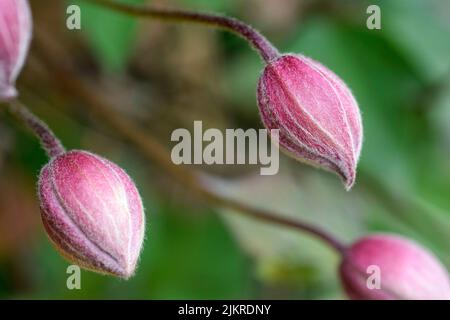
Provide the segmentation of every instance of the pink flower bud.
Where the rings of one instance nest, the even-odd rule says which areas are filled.
[[[336,173],[342,178],[347,189],[351,188],[355,180],[357,162],[361,151],[362,141],[362,126],[360,112],[357,104],[349,89],[341,79],[325,67],[312,59],[299,55],[284,55],[269,63],[264,70],[258,84],[258,102],[261,116],[265,126],[269,129],[279,129],[279,145],[291,156],[297,159]]]
[[[92,271],[129,278],[134,272],[143,242],[145,222],[143,206],[138,192],[132,180],[122,169],[105,159],[93,154],[83,151],[70,151],[54,158],[42,170],[39,182],[39,193],[41,204],[42,219],[49,237],[60,253],[70,261]]]
[[[0,101],[14,98],[17,94],[15,84],[17,78],[23,66],[28,51],[32,33],[32,19],[29,5],[27,0],[1,0],[0,3]]]
[[[380,299],[384,300],[391,299],[450,299],[450,280],[447,271],[433,254],[413,241],[395,235],[373,235],[362,238],[358,241],[348,250],[340,268],[341,279],[348,296],[353,299]],[[378,289],[374,284],[379,281]]]

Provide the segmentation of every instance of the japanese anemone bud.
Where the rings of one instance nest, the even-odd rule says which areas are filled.
[[[355,180],[357,162],[361,151],[362,141],[362,126],[359,108],[351,92],[344,82],[331,71],[319,63],[305,56],[288,54],[280,56],[267,64],[259,81],[258,88],[258,104],[264,125],[269,129],[279,129],[279,144],[281,148],[294,158],[336,173],[342,178],[347,189],[351,188]]]
[[[15,84],[17,78],[23,66],[28,51],[32,33],[32,19],[29,5],[27,0],[1,0],[0,3],[0,102],[12,99],[17,95]]]
[[[49,237],[60,253],[70,261],[92,271],[129,278],[134,272],[143,242],[145,221],[143,206],[138,191],[130,177],[118,166],[105,159],[93,154],[83,151],[71,151],[55,157],[41,171],[38,188],[41,205],[42,220]]]
[[[359,240],[348,249],[340,268],[340,273],[344,288],[350,298],[355,299],[400,299],[404,300],[409,299],[417,300],[434,299],[450,299],[450,279],[446,270],[433,254],[413,241],[395,235],[370,235]],[[372,277],[379,277],[378,280]]]

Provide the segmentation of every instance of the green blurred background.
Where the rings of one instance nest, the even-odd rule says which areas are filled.
[[[200,168],[213,177],[212,187],[228,196],[319,225],[349,242],[368,232],[394,232],[413,238],[432,250],[449,269],[450,262],[450,2],[446,0],[344,1],[334,0],[153,0],[153,4],[226,13],[250,23],[262,31],[281,51],[302,53],[322,62],[343,78],[354,92],[362,110],[365,138],[356,186],[348,194],[336,177],[282,157],[280,173],[272,177],[260,177],[258,166],[219,166]],[[127,282],[82,271],[82,290],[67,290],[67,264],[48,242],[40,220],[35,188],[38,172],[47,160],[36,139],[4,111],[0,119],[0,298],[53,298],[222,299],[263,298],[286,299],[344,299],[336,272],[339,261],[334,252],[315,239],[254,221],[209,205],[172,180],[104,125],[101,118],[91,115],[86,106],[50,81],[52,71],[45,64],[35,50],[36,40],[19,83],[22,100],[51,126],[69,148],[89,149],[118,163],[135,178],[145,204],[148,224],[144,249],[136,276]],[[192,128],[193,120],[203,120],[205,127],[226,128],[261,128],[255,97],[256,83],[263,66],[255,52],[239,37],[199,26],[167,24],[125,17],[82,2],[53,0],[43,5],[42,1],[32,1],[36,32],[49,36],[65,50],[58,58],[75,64],[83,80],[114,100],[116,110],[156,137],[171,150],[170,134],[176,127]],[[65,25],[67,4],[76,4],[82,7],[82,31],[68,31]],[[378,4],[381,9],[381,30],[367,30],[368,4]]]

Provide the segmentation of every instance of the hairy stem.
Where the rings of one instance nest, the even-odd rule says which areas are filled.
[[[87,111],[95,113],[98,117],[118,135],[131,144],[146,158],[154,163],[180,183],[211,203],[261,221],[308,233],[323,241],[343,256],[346,251],[346,246],[328,232],[313,225],[290,218],[278,213],[260,209],[224,196],[208,187],[199,176],[197,172],[184,166],[176,166],[171,159],[170,154],[164,146],[152,136],[119,113],[107,93],[103,93],[80,77],[79,73],[69,63],[65,63],[57,57],[67,56],[63,48],[43,33],[36,32],[37,47],[35,51],[46,66],[46,70],[51,70],[54,83],[62,91],[66,92],[80,101],[85,105]]]
[[[22,104],[17,100],[12,100],[9,104],[10,111],[26,125],[35,135],[39,140],[43,148],[46,152],[49,157],[52,158],[64,153],[65,149],[59,140],[45,122],[44,122],[31,112],[26,106]]]
[[[146,6],[139,6],[122,3],[112,0],[90,0],[93,2],[125,14],[141,17],[146,17],[169,21],[180,22],[188,22],[208,25],[230,31],[246,39],[258,52],[263,60],[267,63],[279,57],[280,53],[260,32],[240,20],[222,15],[182,10],[165,9]]]

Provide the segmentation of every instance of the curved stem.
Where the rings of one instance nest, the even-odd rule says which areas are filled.
[[[185,167],[174,166],[171,162],[170,157],[161,145],[121,116],[117,114],[100,99],[98,93],[89,92],[89,86],[80,90],[85,84],[81,81],[76,83],[76,90],[72,91],[89,103],[92,110],[101,115],[112,128],[132,143],[147,156],[164,168],[177,179],[187,184],[208,200],[220,206],[240,212],[257,219],[309,233],[322,240],[341,254],[345,252],[346,246],[329,233],[315,226],[265,211],[225,197],[212,191],[201,183],[194,173]],[[154,18],[161,20],[200,23],[224,29],[235,33],[247,40],[258,52],[264,61],[268,63],[279,57],[280,53],[261,33],[245,23],[234,18],[221,15],[179,10],[173,10],[131,5],[117,2],[112,0],[91,0],[95,3],[129,15]],[[67,80],[76,80],[76,77],[68,77]],[[71,81],[73,86],[75,81]]]
[[[346,246],[337,239],[331,234],[324,230],[313,225],[309,224],[284,216],[280,214],[257,208],[235,200],[223,196],[210,188],[199,179],[197,173],[184,166],[173,165],[169,152],[155,139],[143,130],[114,110],[107,96],[101,94],[97,91],[94,92],[91,88],[81,81],[75,75],[67,78],[66,88],[83,100],[83,102],[89,105],[89,110],[95,113],[117,134],[129,142],[148,159],[156,164],[175,179],[201,196],[208,201],[217,205],[265,222],[286,227],[295,230],[308,233],[318,238],[323,241],[342,255],[346,252]]]
[[[235,200],[223,197],[223,196],[213,192],[204,186],[200,184],[198,192],[203,193],[204,198],[218,205],[237,212],[241,212],[250,217],[270,223],[286,227],[312,235],[321,240],[337,251],[337,252],[343,256],[346,252],[347,246],[344,244],[333,235],[321,228],[298,220],[283,216],[278,213],[275,213],[257,208]]]
[[[114,132],[125,140],[129,142],[146,158],[154,163],[180,183],[196,193],[211,203],[261,221],[285,227],[310,234],[323,241],[343,256],[346,251],[346,246],[327,231],[313,225],[284,216],[280,213],[263,210],[224,196],[213,190],[200,178],[197,172],[186,167],[173,164],[170,154],[164,146],[146,131],[140,128],[115,110],[114,103],[107,94],[100,91],[90,84],[85,82],[71,65],[57,58],[66,55],[65,51],[49,37],[44,34],[36,32],[37,47],[35,51],[52,73],[54,83],[63,91],[82,101],[87,111],[95,113]]]
[[[135,16],[146,17],[169,21],[187,22],[204,24],[227,30],[239,35],[248,41],[258,52],[263,60],[268,63],[280,56],[279,51],[258,31],[240,20],[222,15],[182,10],[165,9],[146,6],[139,6],[122,3],[112,0],[91,0],[96,3],[122,13]]]
[[[30,111],[27,107],[22,104],[17,100],[14,100],[9,103],[9,107],[12,113],[22,121],[28,128],[32,130],[36,137],[39,139],[42,146],[50,158],[55,157],[65,152],[65,149],[59,140],[48,126],[40,119]]]

